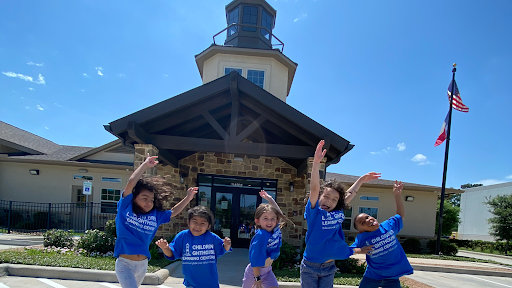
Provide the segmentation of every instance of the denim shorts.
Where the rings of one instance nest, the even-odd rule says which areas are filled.
[[[144,278],[147,271],[148,263],[148,258],[140,261],[135,261],[120,257],[116,259],[115,268],[116,275],[120,284],[122,288],[135,288],[139,287],[142,283]]]
[[[300,268],[300,272],[301,288],[332,288],[333,286],[334,276],[337,269],[335,265],[335,261],[324,263],[317,263],[308,261],[303,259]]]
[[[380,288],[378,287],[385,288],[399,288],[401,287],[399,279],[380,279],[380,280],[367,277],[363,277],[359,287],[362,288]]]

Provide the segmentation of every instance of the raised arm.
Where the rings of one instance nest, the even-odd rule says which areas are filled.
[[[405,209],[403,204],[402,195],[402,190],[404,186],[404,185],[401,181],[397,181],[396,179],[393,189],[396,205],[396,214],[399,214],[403,219],[405,215]]]
[[[168,257],[172,258],[173,256],[172,250],[169,247],[169,245],[167,241],[163,239],[159,239],[155,244],[162,249],[163,253]]]
[[[262,198],[268,201],[270,205],[274,206],[276,208],[283,214],[282,210],[280,208],[276,202],[266,191],[262,190],[261,189],[260,193],[259,193]]]
[[[128,181],[125,188],[123,193],[123,197],[125,197],[131,194],[133,189],[146,170],[155,166],[159,163],[158,162],[157,160],[158,156],[149,156],[149,152],[146,159],[134,172],[133,172]]]
[[[192,187],[187,190],[187,196],[181,200],[181,201],[177,204],[170,210],[172,211],[171,218],[177,216],[189,203],[193,198],[194,196],[198,191],[198,187]]]
[[[363,183],[365,183],[375,179],[379,179],[381,177],[381,173],[371,172],[369,172],[362,176],[346,191],[345,202],[347,204],[352,200]]]
[[[315,208],[319,195],[320,187],[320,183],[319,170],[320,164],[326,153],[326,149],[322,150],[325,143],[322,139],[318,144],[315,152],[314,159],[311,172],[311,177],[310,192],[309,199],[311,203],[311,208]]]

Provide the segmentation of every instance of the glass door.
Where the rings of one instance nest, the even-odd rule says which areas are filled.
[[[232,223],[233,215],[232,211],[233,207],[233,193],[225,193],[219,192],[214,196],[216,197],[215,206],[215,218],[214,231],[220,238],[226,237],[233,238],[232,233],[233,227]]]

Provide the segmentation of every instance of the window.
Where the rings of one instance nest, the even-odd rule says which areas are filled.
[[[342,223],[342,229],[345,230],[351,230],[352,222],[352,207],[344,209],[345,219]]]
[[[369,201],[379,201],[379,197],[377,196],[360,196],[360,200]]]
[[[226,75],[230,73],[232,71],[237,71],[241,76],[242,74],[243,69],[241,68],[227,67],[223,68],[225,69],[225,74],[223,75]]]
[[[361,213],[365,213],[377,219],[378,217],[378,208],[368,207],[359,207],[359,214]]]
[[[270,32],[272,28],[272,16],[271,16],[264,10],[262,10],[262,13],[261,26],[265,27],[268,30],[266,30],[262,28],[260,29],[261,33],[266,39],[270,39]]]
[[[199,186],[198,197],[197,195],[198,201],[198,205],[200,205],[210,208],[211,202],[211,187],[203,186]]]
[[[252,82],[259,86],[260,88],[264,88],[264,77],[265,71],[259,70],[247,70],[247,79]]]
[[[91,181],[93,180],[93,176],[87,175],[73,175],[73,179],[76,180],[86,180]]]
[[[246,6],[244,7],[243,8],[243,19],[242,24],[257,25],[258,7]],[[255,32],[257,28],[253,27],[244,27],[243,25],[242,30],[244,31],[248,31]]]
[[[109,182],[120,183],[122,182],[122,178],[114,177],[102,177],[101,181],[104,182]]]
[[[236,8],[228,14],[228,25],[239,22],[239,8]],[[230,36],[234,34],[238,31],[238,26],[234,25],[228,29],[228,36]]]
[[[103,188],[105,189],[101,189],[101,213],[117,213],[117,202],[120,200],[121,196],[121,190],[117,189],[113,189]]]

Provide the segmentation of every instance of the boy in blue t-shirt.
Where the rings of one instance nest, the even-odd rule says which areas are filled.
[[[353,243],[350,247],[357,248],[369,245],[373,245],[373,250],[370,254],[366,256],[367,266],[364,276],[359,287],[364,288],[375,288],[379,287],[394,288],[400,288],[400,283],[398,278],[404,275],[409,275],[413,273],[413,269],[408,260],[403,249],[396,236],[403,227],[402,217],[406,214],[401,196],[403,187],[404,186],[402,182],[395,181],[393,189],[395,197],[397,215],[393,216],[384,222],[379,224],[375,218],[367,214],[363,213],[359,214],[355,219],[354,224],[354,228],[360,232]]]
[[[160,239],[156,243],[163,251],[166,258],[170,260],[182,259],[182,271],[184,276],[184,280],[183,284],[187,287],[198,288],[219,288],[219,284],[217,268],[217,258],[232,250],[230,237],[222,239],[208,230],[212,227],[214,217],[209,209],[203,206],[196,206],[188,211],[188,223],[189,229],[179,232],[170,244],[164,239]]]

